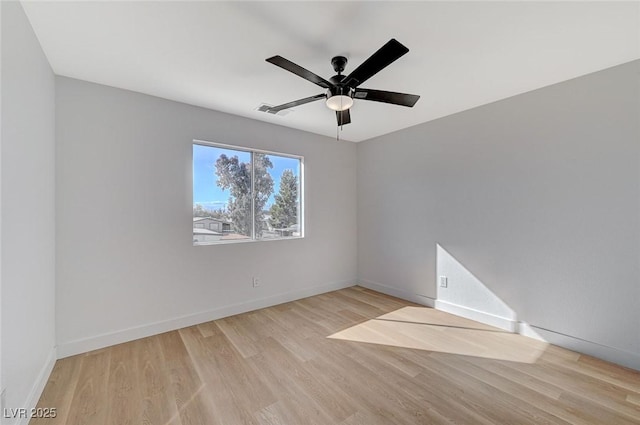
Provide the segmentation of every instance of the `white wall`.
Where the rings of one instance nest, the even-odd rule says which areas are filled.
[[[5,406],[5,396],[4,383],[2,369],[2,354],[3,350],[2,341],[2,274],[2,196],[1,180],[0,183],[0,409],[4,410]],[[3,8],[0,3],[0,178],[2,171],[2,118],[3,120],[2,111],[2,63],[2,58],[1,49],[3,36],[2,25]]]
[[[16,2],[1,2],[2,13],[1,130],[1,289],[2,359],[1,382],[6,391],[6,408],[32,408],[38,398],[55,360],[55,312],[55,256],[54,137],[55,131],[54,108],[54,76],[20,4]],[[15,422],[10,418],[6,423]]]
[[[436,243],[440,245],[516,313],[519,319],[534,325],[549,340],[640,369],[640,163],[640,60],[497,102],[358,144],[358,279],[367,286],[414,298],[416,294],[432,299],[436,297]],[[381,221],[394,224],[380,227]]]
[[[57,331],[59,354],[63,356],[234,313],[354,284],[356,277],[356,148],[355,144],[131,92],[58,76],[56,80],[57,242]],[[198,139],[305,156],[305,215],[306,235],[304,239],[192,247],[192,139]],[[262,286],[254,289],[251,283],[252,275],[262,278]]]

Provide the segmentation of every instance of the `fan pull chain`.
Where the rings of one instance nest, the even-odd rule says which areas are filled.
[[[338,112],[340,120],[340,122],[339,131],[337,128],[337,139],[339,142],[339,135],[340,131],[342,131],[343,122],[342,109],[343,111],[342,104],[342,97],[340,97],[340,112]],[[340,93],[342,93],[341,91]]]

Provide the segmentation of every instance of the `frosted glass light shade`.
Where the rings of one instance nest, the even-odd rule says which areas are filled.
[[[343,111],[349,109],[353,104],[353,100],[350,96],[342,95],[335,95],[328,98],[326,102],[327,107],[335,111]]]

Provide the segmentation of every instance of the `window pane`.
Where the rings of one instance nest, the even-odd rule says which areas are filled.
[[[265,239],[278,239],[301,236],[300,180],[301,170],[301,163],[299,159],[268,154],[264,155],[264,161],[272,167],[264,167],[269,174],[273,187],[269,196],[265,200],[266,191],[260,195],[260,208],[261,215],[256,214],[256,238]],[[260,223],[260,234],[257,230]]]
[[[251,239],[253,224],[253,219],[251,211],[252,202],[251,181],[251,156],[250,152],[193,144],[193,239],[194,245],[212,243],[229,240]]]
[[[272,176],[273,163],[268,155],[260,153],[254,153],[254,170],[255,174],[254,185],[255,230],[255,238],[262,238],[264,234],[268,229],[265,222],[266,214],[265,208],[269,200],[273,193],[274,185],[274,180]]]

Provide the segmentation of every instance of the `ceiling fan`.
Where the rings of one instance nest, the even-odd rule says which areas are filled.
[[[326,106],[336,112],[338,126],[349,124],[351,121],[349,108],[353,105],[354,99],[380,102],[410,107],[414,106],[420,96],[416,95],[369,89],[359,88],[360,85],[409,51],[409,49],[396,40],[391,39],[347,76],[342,75],[348,60],[343,55],[331,58],[331,63],[337,74],[327,80],[304,68],[280,56],[271,57],[265,60],[271,63],[297,75],[327,90],[325,93],[297,100],[276,106],[269,106],[262,110],[274,114],[284,110],[322,99],[326,100]]]

